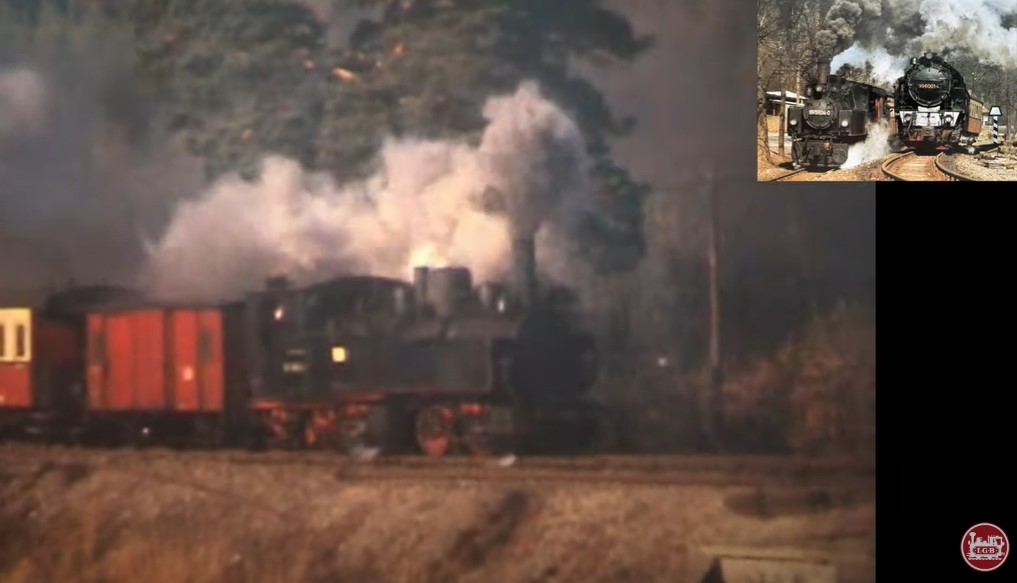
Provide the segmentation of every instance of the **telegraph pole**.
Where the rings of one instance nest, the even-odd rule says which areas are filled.
[[[778,152],[781,157],[785,157],[785,143],[787,104],[786,105],[787,95],[786,87],[787,65],[783,54],[779,62],[780,72],[779,78],[780,86],[780,103],[778,147]],[[794,35],[793,37],[794,11],[795,7],[793,2],[790,7],[786,29],[786,35],[785,46],[786,54],[795,54],[793,45]],[[796,87],[795,92],[799,91]]]
[[[709,237],[707,255],[710,307],[709,340],[710,383],[706,409],[707,437],[712,448],[722,448],[723,438],[723,367],[721,333],[721,317],[719,272],[720,250],[720,219],[721,213],[719,197],[712,168],[707,170],[706,181],[710,206]]]
[[[778,126],[779,135],[778,136],[778,152],[781,157],[785,157],[786,110],[787,112],[786,101],[787,97],[786,93],[785,74],[785,69],[783,63],[781,63],[781,73],[779,77],[781,86],[780,97],[780,110]]]

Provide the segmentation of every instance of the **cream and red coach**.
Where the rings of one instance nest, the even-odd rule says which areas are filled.
[[[0,307],[0,429],[21,430],[37,433],[42,427],[57,424],[67,426],[74,421],[81,409],[80,382],[81,349],[79,339],[72,326],[42,317],[37,309],[30,307]]]

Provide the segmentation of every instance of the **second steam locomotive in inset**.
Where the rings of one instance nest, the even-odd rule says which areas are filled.
[[[817,82],[807,85],[804,106],[789,108],[788,131],[792,138],[792,161],[795,166],[836,168],[847,162],[849,146],[864,141],[868,136],[870,125],[874,122],[886,122],[889,117],[888,92],[877,87],[829,74],[829,62],[819,61]]]
[[[896,121],[898,138],[907,146],[919,149],[931,149],[954,146],[965,147],[969,153],[975,153],[971,146],[982,130],[982,116],[984,104],[972,96],[961,73],[935,53],[925,53],[922,57],[912,58],[909,66],[895,84]]]

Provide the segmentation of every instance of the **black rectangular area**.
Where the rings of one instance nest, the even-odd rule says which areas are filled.
[[[963,563],[960,542],[969,528],[983,521],[998,525],[1014,541],[1017,537],[1017,521],[1014,511],[1017,482],[1009,472],[1015,444],[1014,411],[1008,404],[1014,382],[1013,334],[1017,306],[1012,279],[1014,244],[1013,215],[1007,211],[1006,183],[882,183],[877,186],[878,364],[877,417],[878,444],[877,465],[877,562],[880,572],[907,574],[907,579],[927,570],[933,580],[968,581],[1012,581],[1017,570],[1013,555],[996,571],[977,572]]]

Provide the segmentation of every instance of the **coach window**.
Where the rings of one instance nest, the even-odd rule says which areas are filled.
[[[20,359],[26,358],[27,354],[26,330],[24,324],[17,324],[15,331],[15,358]]]

